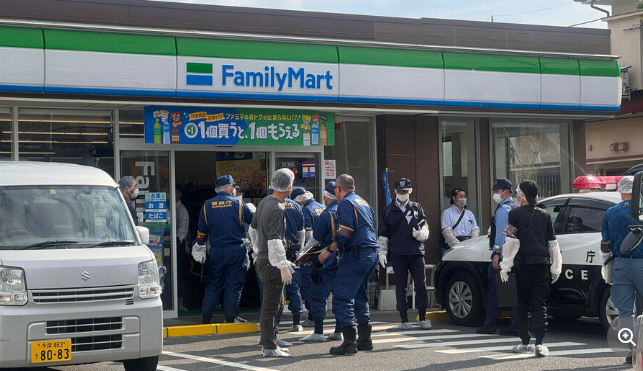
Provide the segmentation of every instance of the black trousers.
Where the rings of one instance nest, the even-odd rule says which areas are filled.
[[[407,295],[407,275],[409,271],[415,287],[416,303],[416,307],[419,313],[426,314],[427,301],[425,269],[425,261],[423,255],[397,255],[391,254],[390,259],[391,265],[395,273],[396,295],[397,303],[396,308],[401,315],[406,316],[408,308]]]
[[[548,326],[546,302],[549,298],[551,281],[550,269],[550,265],[523,265],[516,275],[518,290],[518,307],[516,307],[516,326],[523,344],[528,344],[530,339],[528,314],[531,313],[531,330],[536,339],[536,345],[542,344]]]
[[[282,282],[280,270],[270,264],[268,259],[258,259],[255,266],[258,271],[258,275],[260,280],[263,285],[263,294],[262,309],[260,319],[260,326],[263,348],[267,350],[272,350],[277,349],[275,328],[276,324],[276,317],[283,306],[284,301],[283,290],[284,286]]]

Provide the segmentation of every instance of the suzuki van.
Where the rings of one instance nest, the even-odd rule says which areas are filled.
[[[149,231],[143,227],[135,227],[122,195],[113,179],[104,171],[91,167],[67,164],[27,162],[0,162],[0,368],[25,368],[94,363],[104,361],[122,361],[126,371],[155,371],[162,348],[162,318],[161,289],[157,262],[148,247]]]

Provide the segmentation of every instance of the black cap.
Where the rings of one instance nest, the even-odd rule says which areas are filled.
[[[335,190],[336,184],[334,181],[330,181],[325,188],[326,189],[324,190],[333,195],[335,195]]]
[[[217,179],[215,183],[215,187],[221,187],[227,185],[233,185],[234,183],[233,179],[231,175],[225,175],[218,178]]]
[[[456,187],[457,188],[452,189],[451,193],[450,204],[454,204],[454,202],[453,197],[457,196],[458,193],[461,192],[461,191],[466,193],[466,191],[464,189]]]
[[[293,200],[300,195],[302,195],[306,193],[306,190],[302,187],[298,187],[293,189],[289,197],[289,198]]]
[[[536,203],[535,200],[538,195],[538,187],[537,185],[534,181],[528,180],[521,182],[519,186],[520,190],[524,193],[526,198],[529,203],[534,204]]]
[[[411,181],[407,178],[401,178],[397,180],[395,184],[395,190],[407,190],[411,188],[412,188]]]
[[[512,182],[505,178],[498,178],[500,179],[496,179],[496,181],[492,188],[492,191],[494,191],[502,189],[506,189],[511,190],[512,186]]]

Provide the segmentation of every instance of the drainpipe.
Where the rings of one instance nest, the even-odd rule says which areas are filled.
[[[590,7],[599,11],[606,13],[607,17],[610,17],[610,15],[609,11],[605,10],[601,8],[596,7],[594,4],[596,0],[591,0],[590,5]]]

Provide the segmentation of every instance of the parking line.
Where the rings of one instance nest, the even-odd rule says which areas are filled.
[[[210,363],[239,368],[244,369],[256,371],[278,371],[278,370],[260,367],[257,367],[243,364],[220,360],[212,358],[180,353],[171,352],[167,351],[163,351],[164,355],[177,357],[189,359],[197,361]]]
[[[458,330],[448,329],[441,329],[437,330],[420,330],[414,331],[402,330],[394,332],[381,332],[376,334],[372,334],[372,337],[396,336],[410,335],[425,334],[423,335],[430,334],[449,333],[458,332]]]
[[[462,338],[469,338],[480,337],[489,338],[496,337],[491,335],[485,334],[459,334],[457,335],[437,335],[433,336],[413,337],[408,337],[388,339],[383,339],[373,340],[372,343],[389,343],[411,341],[415,341],[438,340],[446,340]],[[484,339],[479,342],[484,343]],[[515,338],[511,340],[515,341]]]
[[[456,354],[467,353],[480,352],[503,351],[507,351],[512,349],[513,345],[508,346],[501,346],[489,347],[473,348],[457,349],[437,350],[436,352],[447,354]],[[581,346],[588,345],[584,343],[566,342],[561,342],[557,343],[549,343],[545,345],[550,348],[557,347],[562,347]]]
[[[157,366],[156,370],[161,371],[185,371],[187,370],[179,369],[175,368],[166,366],[158,365]]]
[[[613,352],[610,348],[595,348],[593,349],[574,349],[559,351],[549,352],[549,356],[560,356],[575,355],[588,354],[605,353],[609,353]],[[504,360],[526,358],[535,357],[535,354],[531,353],[527,354],[509,354],[489,355],[478,357],[483,358],[495,360]]]

